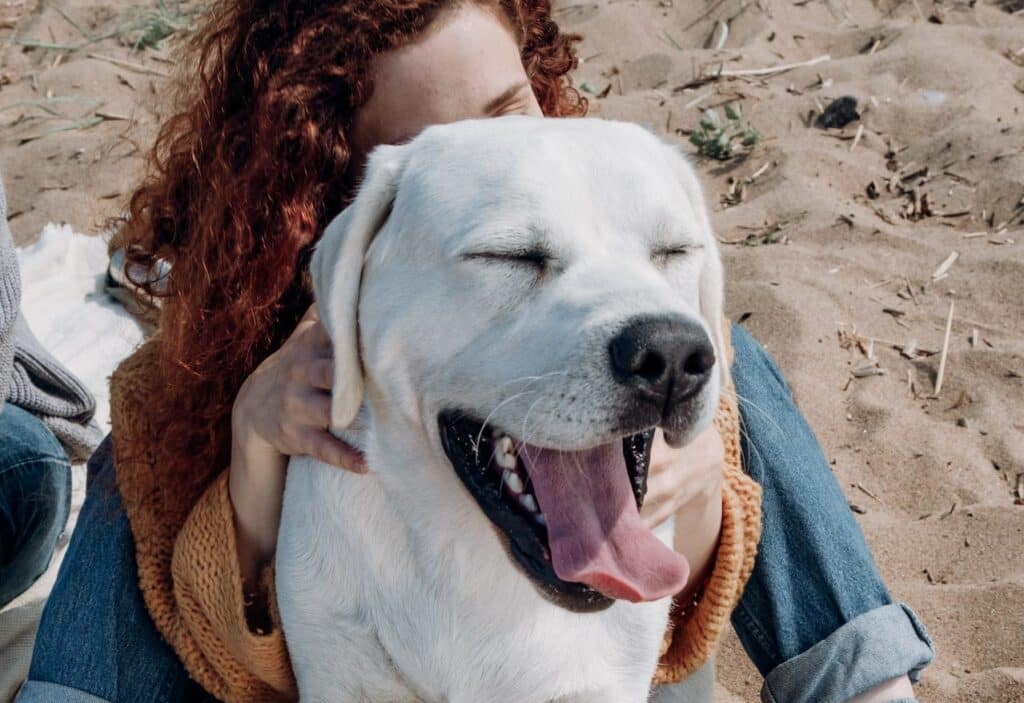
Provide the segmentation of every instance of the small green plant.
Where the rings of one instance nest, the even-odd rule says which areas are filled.
[[[690,136],[689,141],[696,146],[701,155],[720,160],[727,160],[735,156],[740,148],[748,149],[757,144],[760,139],[760,134],[751,124],[742,122],[742,114],[738,105],[726,105],[724,109],[725,117],[724,122],[715,109],[705,110],[698,127]]]
[[[158,0],[155,8],[144,10],[136,15],[131,23],[126,27],[123,37],[129,41],[134,50],[145,49],[159,49],[162,41],[175,34],[191,32],[194,22],[202,11],[202,6],[180,0]]]

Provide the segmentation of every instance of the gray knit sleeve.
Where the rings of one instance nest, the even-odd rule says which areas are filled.
[[[0,410],[7,397],[12,374],[14,351],[14,326],[17,319],[20,302],[20,279],[13,239],[7,223],[7,211],[6,198],[2,180],[0,178]]]

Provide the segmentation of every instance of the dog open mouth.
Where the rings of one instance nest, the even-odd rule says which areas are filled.
[[[520,442],[505,433],[453,411],[439,416],[441,442],[456,472],[485,514],[507,538],[510,553],[547,598],[561,606],[580,613],[608,608],[616,598],[636,602],[656,600],[679,592],[690,572],[686,560],[663,544],[643,523],[638,512],[644,500],[654,430],[646,431],[586,450],[570,451],[536,447]]]

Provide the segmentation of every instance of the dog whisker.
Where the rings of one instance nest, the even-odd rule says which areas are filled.
[[[506,398],[498,403],[488,414],[483,421],[480,431],[476,438],[476,442],[479,446],[483,432],[488,425],[491,418],[502,406],[532,392],[537,392],[526,389],[522,391]]]

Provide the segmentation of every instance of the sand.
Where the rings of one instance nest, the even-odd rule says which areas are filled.
[[[745,324],[778,359],[819,438],[894,595],[916,608],[934,637],[939,654],[918,688],[922,701],[1024,701],[1024,326],[1024,7],[1019,0],[965,2],[834,0],[714,0],[708,4],[665,0],[559,1],[556,15],[563,27],[585,34],[577,76],[597,115],[642,122],[695,155],[688,138],[706,108],[736,102],[761,137],[756,147],[725,162],[696,156],[727,265],[729,314]],[[162,115],[176,36],[141,52],[127,47],[139,31],[69,50],[139,15],[139,8],[102,0],[69,0],[60,5],[70,22],[52,4],[28,0],[0,4],[0,154],[16,240],[27,244],[52,220],[93,234],[122,209]],[[755,701],[760,679],[730,633],[719,658],[720,700]],[[822,129],[814,120],[834,99],[854,96],[862,117],[841,129]],[[954,306],[941,390],[935,393],[950,306]],[[816,59],[817,63],[784,71],[765,70]],[[27,48],[32,40],[66,48]]]

